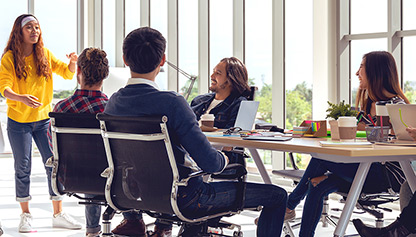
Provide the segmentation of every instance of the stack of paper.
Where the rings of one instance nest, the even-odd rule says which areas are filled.
[[[349,142],[339,141],[320,141],[320,145],[324,147],[373,147],[373,145],[371,142],[365,141],[353,141]]]

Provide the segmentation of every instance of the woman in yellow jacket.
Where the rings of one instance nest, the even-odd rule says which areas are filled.
[[[53,86],[52,73],[56,73],[66,79],[72,79],[76,68],[77,55],[73,53],[67,55],[70,61],[68,65],[56,59],[50,51],[44,47],[41,31],[37,18],[29,14],[23,14],[16,19],[6,47],[1,60],[0,69],[0,92],[7,98],[8,112],[7,130],[14,157],[16,199],[20,204],[22,211],[19,232],[32,232],[31,222],[32,218],[29,209],[29,200],[31,200],[30,189],[31,159],[32,137],[40,151],[44,164],[53,154],[48,142],[47,132],[49,124],[48,113],[52,110]],[[53,227],[79,229],[83,227],[71,217],[62,211],[62,197],[57,195],[52,191],[50,181],[51,169],[45,167],[48,178],[48,185],[54,211],[52,221]]]

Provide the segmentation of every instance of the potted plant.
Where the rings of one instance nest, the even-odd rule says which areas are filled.
[[[335,140],[339,140],[340,139],[339,134],[338,123],[337,119],[342,116],[354,116],[354,118],[357,114],[357,110],[352,110],[350,104],[345,104],[344,100],[338,104],[332,103],[328,101],[327,102],[329,106],[329,108],[325,111],[328,112],[327,117],[326,115],[327,120],[328,118],[332,118],[332,119],[328,121],[330,125],[331,129],[331,139]]]
[[[325,111],[328,112],[326,118],[332,118],[335,120],[342,116],[355,116],[357,115],[357,111],[356,110],[352,110],[350,104],[345,104],[345,102],[344,100],[339,103],[340,104],[335,104],[328,101],[327,102],[329,106],[329,108]]]

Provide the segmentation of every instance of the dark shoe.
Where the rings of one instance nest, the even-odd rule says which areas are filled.
[[[124,219],[116,228],[112,230],[112,233],[116,235],[127,236],[144,237],[148,236],[146,234],[146,228],[145,224],[142,219],[138,220],[128,220]]]
[[[149,237],[172,237],[172,230],[171,228],[167,229],[159,229],[157,225],[156,225],[152,234],[149,235]]]
[[[360,236],[365,237],[404,237],[409,235],[410,233],[398,220],[385,227],[381,228],[377,228],[368,226],[363,223],[360,219],[355,219],[354,218],[353,223]]]

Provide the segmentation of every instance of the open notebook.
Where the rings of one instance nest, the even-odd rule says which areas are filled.
[[[416,104],[387,104],[386,106],[394,132],[396,136],[395,140],[384,142],[378,142],[375,144],[403,145],[408,146],[416,146],[416,143],[412,137],[408,133],[406,130],[406,126],[416,127]]]

